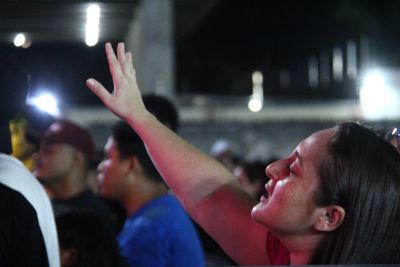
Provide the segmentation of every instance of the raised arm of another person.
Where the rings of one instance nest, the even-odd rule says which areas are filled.
[[[215,160],[190,145],[161,123],[145,109],[137,83],[130,53],[125,53],[124,43],[118,44],[116,56],[111,45],[106,43],[106,53],[115,89],[110,93],[97,81],[91,78],[87,81],[87,85],[103,102],[108,109],[128,123],[138,134],[142,139],[155,165],[165,180],[189,213],[224,249],[238,264],[250,265],[270,264],[266,251],[266,240],[268,233],[266,229],[252,220],[250,215],[252,207],[256,204],[243,190],[231,173]]]

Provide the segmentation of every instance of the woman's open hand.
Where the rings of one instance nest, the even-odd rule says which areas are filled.
[[[86,83],[87,87],[95,94],[98,96],[108,109],[121,118],[125,120],[139,116],[146,111],[142,99],[136,80],[136,73],[132,64],[132,56],[130,52],[126,53],[124,43],[119,43],[117,47],[117,57],[110,43],[107,43],[105,47],[108,62],[111,75],[113,80],[114,88],[112,93],[109,93],[100,82],[92,78],[88,79]]]

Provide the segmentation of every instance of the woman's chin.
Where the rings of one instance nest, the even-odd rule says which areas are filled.
[[[267,201],[263,200],[265,201],[260,201],[258,204],[253,207],[251,213],[251,217],[254,221],[259,222],[261,222],[262,219],[265,215],[265,209],[268,201]]]

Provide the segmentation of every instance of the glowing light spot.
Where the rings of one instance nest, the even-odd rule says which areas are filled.
[[[257,98],[255,98],[254,97],[250,99],[248,103],[248,107],[250,111],[255,112],[259,112],[262,108],[263,105],[261,100]]]
[[[20,33],[16,35],[14,39],[14,44],[16,47],[20,47],[20,46],[24,45],[26,38],[24,34]]]
[[[91,4],[87,9],[87,20],[85,28],[86,32],[86,34],[85,41],[88,46],[93,46],[97,44],[99,36],[99,32],[100,14],[100,9],[99,5],[95,4]]]
[[[47,93],[45,93],[35,97],[33,97],[28,99],[28,103],[34,105],[40,109],[47,112],[52,115],[58,117],[60,114],[60,110],[59,110],[56,98],[52,95]]]

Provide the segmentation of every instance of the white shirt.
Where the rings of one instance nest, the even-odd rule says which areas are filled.
[[[42,186],[38,181],[20,161],[15,158],[0,152],[0,182],[5,185],[19,192],[26,198],[36,211],[39,223],[44,240],[48,257],[49,265],[51,267],[60,267],[60,258],[58,240],[54,215],[51,203],[47,194]]]

